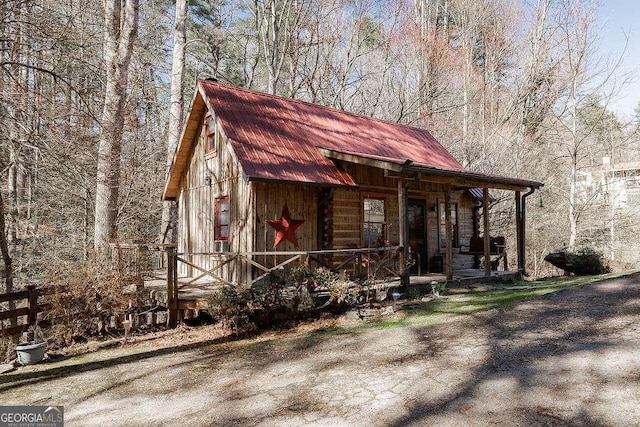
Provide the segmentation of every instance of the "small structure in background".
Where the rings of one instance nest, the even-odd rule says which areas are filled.
[[[577,201],[578,207],[581,211],[581,221],[589,226],[589,243],[600,249],[609,260],[618,262],[623,264],[636,265],[640,262],[640,242],[628,237],[637,234],[638,224],[638,212],[640,208],[640,161],[624,162],[612,162],[611,157],[603,157],[601,165],[579,171],[576,186]]]
[[[581,203],[589,203],[607,205],[617,209],[620,209],[632,206],[640,206],[640,162],[625,162],[612,164],[610,157],[604,157],[601,165],[581,171],[579,171],[579,179],[577,183],[579,199]]]

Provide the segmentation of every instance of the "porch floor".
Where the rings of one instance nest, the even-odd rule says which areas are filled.
[[[216,290],[220,289],[223,285],[207,277],[196,279],[192,277],[178,276],[178,304],[180,309],[206,309],[208,297],[212,296]],[[168,295],[166,269],[162,271],[155,271],[151,274],[143,276],[144,289],[149,292],[151,299],[160,304],[167,304]]]
[[[207,305],[207,298],[223,285],[205,277],[197,279],[190,277],[178,277],[179,288],[178,293],[179,309],[205,309]],[[448,283],[449,288],[463,287],[476,283],[485,283],[489,281],[504,281],[517,279],[517,272],[511,271],[492,271],[490,277],[486,279],[484,270],[476,269],[467,269],[463,270],[454,270],[453,280]],[[144,287],[150,294],[151,298],[161,304],[167,304],[167,286],[166,271],[156,271],[143,277]],[[410,276],[410,287],[422,288],[426,291],[430,290],[430,285],[432,281],[442,282],[446,281],[446,276],[441,273],[428,273],[418,276]],[[390,287],[400,287],[400,280],[389,283]]]

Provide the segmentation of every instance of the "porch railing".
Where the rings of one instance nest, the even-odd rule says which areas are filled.
[[[351,277],[364,279],[385,278],[400,278],[401,272],[399,258],[400,246],[391,247],[303,251],[296,251],[232,252],[200,253],[178,253],[170,247],[168,251],[168,265],[174,264],[172,270],[179,271],[180,262],[197,273],[179,285],[186,286],[204,279],[214,281],[224,285],[235,286],[242,284],[252,286],[259,284],[272,273],[285,269],[295,263],[308,265],[312,267],[324,267],[332,271],[346,271]],[[206,262],[197,263],[191,260],[196,257],[201,260],[211,258]],[[232,277],[225,273],[224,268],[236,272]],[[246,277],[239,273],[242,271],[253,271]],[[208,269],[201,264],[214,265]]]
[[[402,273],[399,260],[400,246],[392,247],[305,251],[288,251],[196,253],[179,253],[173,248],[167,248],[167,300],[170,311],[170,324],[178,323],[179,289],[203,280],[226,286],[237,286],[241,285],[254,286],[264,283],[268,276],[276,272],[290,268],[295,264],[313,267],[324,267],[332,271],[345,271],[350,277],[377,282],[399,280]],[[181,266],[189,268],[196,273],[186,279],[178,280],[178,272]],[[200,262],[193,262],[192,258],[199,258]],[[204,268],[203,264],[212,265]],[[201,261],[210,258],[206,263]]]
[[[205,253],[179,253],[175,245],[137,244],[115,244],[112,249],[112,253],[118,264],[132,280],[141,282],[150,277],[159,278],[158,272],[166,271],[167,289],[167,301],[170,311],[170,323],[176,322],[171,317],[177,316],[179,303],[179,290],[197,283],[216,284],[224,286],[256,286],[264,283],[271,274],[289,269],[296,265],[307,265],[313,268],[323,267],[333,271],[345,272],[354,279],[367,280],[371,283],[395,282],[402,277],[401,258],[402,246],[394,246],[375,248],[365,248],[301,251],[223,252]]]

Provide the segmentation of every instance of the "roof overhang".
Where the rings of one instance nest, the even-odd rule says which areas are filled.
[[[185,173],[191,160],[191,156],[200,128],[200,122],[207,109],[205,102],[199,90],[196,90],[188,111],[188,115],[180,137],[178,141],[178,145],[174,153],[163,193],[162,199],[167,201],[176,200],[180,193],[180,186],[182,177]]]
[[[356,188],[359,186],[357,184],[339,183],[315,182],[311,181],[298,181],[279,179],[273,179],[257,177],[251,177],[246,178],[248,182],[265,183],[287,185],[302,185],[311,187],[334,188]]]
[[[374,156],[364,156],[354,153],[350,153],[342,151],[338,151],[325,148],[319,148],[320,152],[326,157],[337,160],[345,161],[351,163],[359,164],[386,170],[397,172],[402,172],[403,166],[411,161],[407,160],[403,163],[399,163],[390,159],[378,158]]]
[[[469,171],[449,171],[417,166],[409,166],[402,171],[412,173],[419,173],[427,181],[446,184],[456,187],[465,188],[487,188],[517,191],[524,191],[528,189],[538,189],[545,184],[535,181],[480,173]]]
[[[545,184],[535,181],[487,174],[465,170],[446,170],[423,166],[414,164],[410,159],[386,159],[360,155],[352,153],[320,148],[321,153],[330,158],[363,165],[380,168],[390,172],[389,177],[401,178],[418,174],[423,181],[446,184],[454,187],[465,188],[487,188],[517,191],[524,191],[528,189],[538,189]]]

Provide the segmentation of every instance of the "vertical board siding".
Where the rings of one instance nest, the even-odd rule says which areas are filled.
[[[245,182],[231,154],[226,147],[226,136],[221,134],[218,140],[215,154],[206,154],[205,149],[204,116],[200,120],[201,125],[198,142],[195,146],[188,170],[182,182],[179,203],[179,232],[178,251],[183,253],[187,260],[205,269],[212,269],[222,258],[214,253],[223,251],[238,252],[253,252],[254,217],[251,213],[254,208],[254,194],[252,184]],[[229,238],[228,243],[215,242],[215,199],[223,196],[229,196],[230,208]],[[216,273],[235,283],[246,282],[248,269],[244,267],[238,269],[237,263],[230,263]],[[179,263],[179,274],[187,276],[196,276],[201,274],[185,264]]]
[[[256,189],[255,211],[256,235],[256,251],[273,251],[318,250],[318,226],[317,221],[318,187],[290,184],[264,183],[255,183]],[[296,236],[298,243],[297,249],[290,241],[284,241],[276,248],[272,248],[276,235],[275,229],[268,224],[268,220],[280,220],[285,203],[287,204],[292,219],[305,221],[296,231]]]

